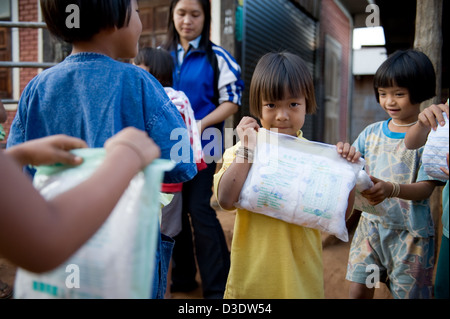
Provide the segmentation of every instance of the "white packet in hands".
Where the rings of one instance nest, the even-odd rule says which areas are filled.
[[[151,295],[155,261],[159,233],[160,187],[164,172],[173,169],[175,163],[165,160],[157,159],[135,176],[106,221],[94,235],[67,260],[53,270],[38,274],[19,268],[17,272],[14,287],[14,298],[39,299],[148,299]],[[105,156],[105,149],[82,149],[71,151],[85,160],[80,166],[74,167],[61,165],[45,166],[38,168],[33,184],[47,200],[52,198],[78,185],[91,176],[101,164]]]
[[[345,215],[351,190],[355,187],[357,174],[364,166],[365,162],[362,158],[358,163],[352,164],[338,154],[336,146],[303,140],[287,135],[274,133],[260,128],[258,135],[258,140],[254,156],[254,161],[240,194],[239,201],[236,206],[253,212],[262,214],[294,224],[306,227],[313,228],[332,234],[343,241],[348,241],[348,234],[345,222]]]
[[[439,125],[436,131],[432,130],[431,131],[427,139],[424,149],[422,157],[422,164],[426,173],[430,176],[437,179],[446,182],[449,178],[441,169],[441,167],[446,168],[448,167],[447,160],[447,153],[449,153],[449,120],[446,113],[443,114],[446,124],[444,127]]]
[[[354,209],[362,212],[366,212],[374,215],[381,216],[385,214],[386,209],[386,205],[384,201],[376,206],[371,205],[365,197],[360,193],[373,187],[374,184],[367,173],[362,169],[358,174],[357,178],[356,187],[356,192],[355,196]]]
[[[375,185],[374,184],[370,178],[370,176],[363,170],[361,170],[357,175],[356,187],[357,191],[362,192],[371,188]]]

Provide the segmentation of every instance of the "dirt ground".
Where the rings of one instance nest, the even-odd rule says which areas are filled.
[[[325,294],[325,299],[348,299],[349,282],[345,280],[348,256],[351,240],[353,236],[353,231],[349,235],[349,242],[343,242],[333,236],[323,235],[322,237],[324,246],[323,251],[324,272]],[[222,225],[229,248],[230,248],[234,225],[235,213],[224,212],[217,209],[217,215]],[[178,299],[202,299],[201,287],[190,293],[173,293],[171,298]],[[379,289],[376,289],[374,299],[393,299],[385,285],[381,285]],[[200,281],[199,276],[196,281]]]
[[[334,238],[323,235],[324,248],[323,251],[324,269],[325,297],[328,299],[344,299],[348,298],[348,293],[349,283],[345,279],[347,261],[351,239],[353,234],[351,231],[349,242],[346,243]],[[223,227],[229,247],[230,247],[233,231],[235,217],[234,213],[223,212],[218,209],[217,214]],[[16,266],[0,256],[0,279],[8,284],[13,285],[15,276]],[[202,299],[201,287],[189,293],[173,293],[171,298],[178,299]],[[391,297],[389,292],[385,286],[381,285],[380,289],[376,289],[375,299],[390,299]],[[201,279],[197,278],[198,282]]]

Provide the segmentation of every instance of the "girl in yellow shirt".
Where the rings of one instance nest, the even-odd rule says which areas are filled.
[[[237,212],[231,251],[231,265],[224,297],[240,299],[267,299],[324,298],[321,236],[318,230],[292,224],[260,214],[237,208]],[[303,138],[301,130],[304,124],[306,114],[314,114],[316,107],[313,80],[303,60],[294,54],[284,52],[265,54],[257,64],[250,87],[250,112],[258,118],[265,129]],[[254,118],[244,117],[236,129],[240,142],[224,152],[222,169],[214,176],[214,191],[220,205],[225,210],[236,210],[234,204],[238,202],[240,193],[253,161],[253,151],[256,145],[257,132],[260,127]],[[339,142],[337,147],[342,156],[353,162],[359,159],[360,155],[351,145]],[[352,211],[354,192],[349,195],[347,214]]]

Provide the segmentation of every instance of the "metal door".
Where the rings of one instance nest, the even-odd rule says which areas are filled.
[[[256,63],[261,56],[270,51],[278,51],[287,50],[298,55],[304,59],[307,64],[311,74],[314,74],[316,54],[316,45],[317,21],[301,10],[301,8],[293,2],[288,0],[244,0],[244,21],[242,62],[243,76],[245,83],[245,89],[243,101],[242,115],[248,115],[248,96],[251,79]],[[312,116],[308,115],[303,128],[304,136],[309,139],[313,139],[314,135],[314,121],[311,120]]]

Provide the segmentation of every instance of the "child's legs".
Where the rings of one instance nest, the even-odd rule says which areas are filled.
[[[172,193],[173,197],[172,201],[166,206],[162,208],[161,213],[162,211],[161,222],[161,233],[169,237],[174,238],[181,232],[182,226],[182,192]]]
[[[366,284],[362,284],[354,282],[350,282],[349,293],[349,298],[352,299],[373,299],[375,291],[375,289],[373,288],[368,288]]]
[[[449,299],[449,238],[442,236],[441,246],[440,249],[438,262],[436,275],[435,282],[435,299]]]
[[[161,233],[171,238],[173,238],[178,235],[181,231],[182,225],[182,192],[177,192],[173,194],[173,198],[169,205],[162,208]],[[170,261],[168,266],[167,275],[167,281],[166,290],[164,298],[167,299],[171,298],[171,294],[170,289],[172,278],[172,253],[170,253]]]
[[[388,234],[386,237],[386,243],[391,242],[389,249],[391,264],[388,268],[388,273],[390,284],[390,291],[394,298],[399,299],[427,299],[432,298],[432,281],[434,266],[434,237],[424,238],[419,238],[411,236],[409,232],[405,231],[385,230]]]
[[[431,298],[432,286],[432,278],[434,263],[434,238],[415,238],[408,232],[403,230],[385,229],[380,224],[371,222],[362,216],[352,243],[347,272],[347,280],[365,285],[369,288],[376,283],[377,279],[385,283],[389,282],[389,289],[394,298],[400,299]],[[368,292],[354,284],[352,293],[357,296],[366,297]]]
[[[362,216],[360,220],[351,245],[348,263],[346,279],[351,281],[349,295],[350,299],[369,299],[373,297],[375,291],[374,288],[378,286],[382,278],[386,278],[386,270],[378,254],[380,243],[380,239],[377,224],[371,222]]]
[[[167,274],[172,254],[172,251],[174,243],[173,239],[163,234],[160,234],[156,256],[156,265],[155,265],[153,282],[151,292],[151,299],[163,299],[166,292],[167,282]]]
[[[171,291],[170,286],[171,288],[172,269],[172,260],[170,260],[169,265],[168,271],[167,274],[167,278],[166,291],[164,297],[164,299],[171,299],[172,297]]]

